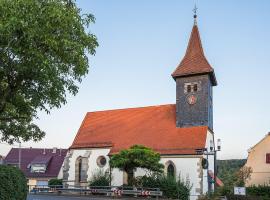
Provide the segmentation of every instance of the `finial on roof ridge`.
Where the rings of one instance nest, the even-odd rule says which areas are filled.
[[[197,9],[196,3],[193,10],[194,14],[193,16],[194,18],[194,25],[197,25],[197,13],[198,7]]]

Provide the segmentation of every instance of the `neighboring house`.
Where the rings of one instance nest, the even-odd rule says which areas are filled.
[[[268,133],[263,139],[254,146],[251,148],[249,150],[248,158],[246,163],[245,166],[253,168],[252,169],[251,178],[247,181],[246,185],[262,185],[266,184],[270,185],[270,133]]]
[[[18,167],[22,170],[28,180],[28,185],[37,185],[39,186],[44,185],[48,185],[48,181],[51,179],[56,178],[62,179],[62,167],[64,159],[67,153],[67,149],[59,149],[55,148],[51,149],[31,148],[12,148],[4,160],[5,165],[10,165]],[[21,163],[19,163],[19,156],[21,153]]]
[[[161,161],[165,166],[164,170],[165,174],[169,173],[177,177],[180,175],[183,180],[187,178],[192,186],[191,193],[191,199],[196,199],[200,195],[205,194],[213,189],[213,181],[210,180],[214,173],[214,155],[207,156],[198,152],[198,149],[215,149],[213,126],[213,101],[212,92],[213,86],[217,86],[214,70],[208,62],[204,54],[201,42],[197,23],[195,19],[185,56],[182,61],[173,73],[172,76],[176,83],[176,104],[154,106],[101,111],[87,113],[75,138],[68,154],[65,160],[63,175],[63,180],[69,184],[82,185],[86,185],[89,180],[98,169],[102,169],[112,174],[112,185],[117,186],[121,185],[127,182],[127,178],[126,174],[118,169],[114,169],[110,172],[109,161],[110,156],[135,144],[143,145],[151,148],[161,154]],[[134,176],[140,176],[146,173],[141,169],[137,169]],[[208,158],[209,165],[208,169],[202,165],[202,160]],[[130,81],[139,81],[134,77],[130,77]],[[154,71],[151,78],[155,85]]]

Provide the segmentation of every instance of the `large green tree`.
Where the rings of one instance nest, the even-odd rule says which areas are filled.
[[[52,108],[57,108],[66,103],[66,94],[70,93],[74,96],[78,91],[78,85],[82,80],[88,71],[88,59],[87,55],[93,55],[98,44],[95,36],[89,32],[89,25],[95,21],[94,15],[88,14],[82,14],[80,9],[78,8],[73,0],[0,0],[0,140],[11,143],[21,140],[25,141],[32,140],[37,141],[43,138],[45,133],[32,121],[39,116],[36,115],[39,110],[43,110],[49,113]]]
[[[162,172],[164,167],[164,165],[160,163],[160,154],[147,147],[140,145],[134,145],[128,149],[122,150],[117,154],[113,155],[110,160],[110,166],[113,168],[118,168],[121,170],[126,172],[128,176],[128,184],[131,185],[133,184],[134,172],[135,168],[141,168],[146,169],[153,172]]]

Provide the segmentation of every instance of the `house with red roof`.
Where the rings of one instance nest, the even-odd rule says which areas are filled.
[[[69,184],[80,185],[85,185],[96,170],[101,169],[108,171],[110,170],[109,163],[110,156],[136,144],[147,146],[160,153],[161,157],[161,161],[165,166],[164,173],[183,178],[188,180],[192,186],[191,193],[191,199],[196,199],[201,195],[213,190],[213,181],[215,172],[214,161],[215,161],[214,154],[207,155],[203,152],[215,150],[215,144],[213,126],[213,87],[217,85],[217,81],[215,75],[214,70],[206,59],[201,41],[195,14],[193,26],[185,55],[180,63],[172,74],[172,77],[176,84],[176,103],[174,104],[112,110],[88,112],[85,117],[70,148],[69,152],[65,160],[63,175],[63,179]],[[117,186],[125,184],[127,180],[127,175],[118,169],[112,169],[112,185]],[[137,169],[134,176],[141,176],[146,173],[141,169]]]
[[[44,186],[48,185],[48,181],[55,178],[62,179],[63,163],[67,153],[68,149],[60,149],[54,148],[50,149],[32,148],[12,148],[7,155],[4,160],[4,164],[18,167],[22,170],[28,181],[28,185],[33,186]]]

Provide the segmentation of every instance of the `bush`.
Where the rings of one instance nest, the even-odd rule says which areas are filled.
[[[27,182],[25,177],[21,170],[15,167],[0,165],[0,200],[26,200],[27,196]]]
[[[49,188],[50,187],[53,186],[57,186],[61,187],[63,184],[63,183],[62,179],[50,179],[48,183]]]
[[[110,184],[110,177],[109,173],[107,173],[102,170],[97,170],[99,171],[94,172],[91,178],[90,179],[89,185],[92,186],[109,186]]]
[[[184,200],[188,200],[189,198],[191,188],[189,184],[189,181],[184,182],[180,177],[178,178],[162,175],[154,175],[150,176],[146,176],[140,177],[137,181],[137,186],[142,187],[154,188],[158,188],[162,191],[164,196],[168,198],[179,199]]]
[[[270,199],[270,185],[261,185],[257,186],[253,186],[249,187],[246,188],[247,192],[248,195],[253,196],[259,196]]]
[[[226,198],[227,196],[227,200],[270,200],[270,198],[266,197],[254,196],[248,196],[232,195],[227,195]]]

